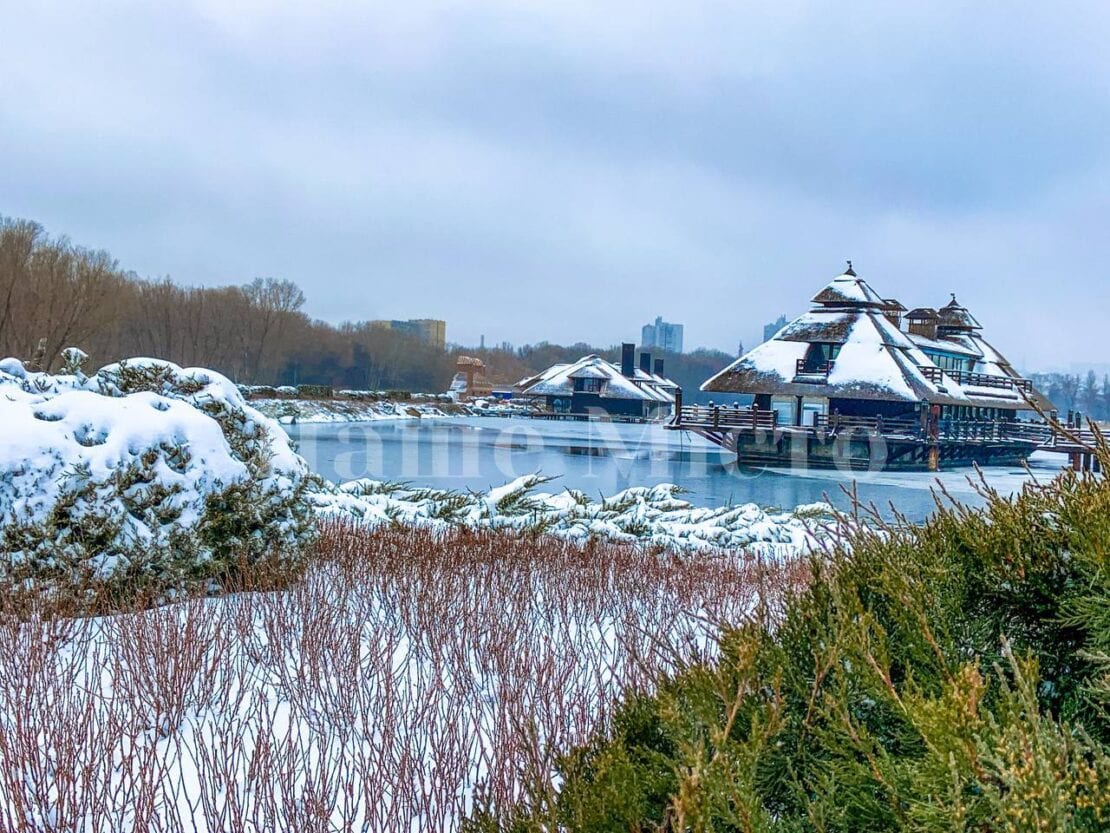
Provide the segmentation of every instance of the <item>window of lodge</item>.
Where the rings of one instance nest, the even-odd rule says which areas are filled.
[[[832,343],[810,343],[804,358],[804,366],[807,371],[814,372],[821,370],[827,366],[829,362],[835,361],[840,351],[841,345]]]
[[[575,390],[579,392],[598,393],[602,391],[604,380],[592,378],[580,378],[575,380]]]
[[[931,351],[926,351],[926,355],[939,367],[943,370],[948,371],[968,371],[970,368],[968,358],[951,354]]]

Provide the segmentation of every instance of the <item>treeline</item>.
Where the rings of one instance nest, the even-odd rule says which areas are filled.
[[[65,237],[50,237],[38,223],[0,217],[0,355],[20,357],[38,369],[58,370],[64,348],[75,345],[88,352],[95,366],[132,356],[155,356],[184,365],[214,367],[239,382],[274,384],[318,383],[339,387],[444,390],[450,379],[454,359],[415,338],[393,331],[371,328],[366,321],[335,326],[310,318],[303,310],[305,295],[293,282],[262,277],[243,285],[211,288],[179,286],[167,279],[147,280],[123,269],[108,252],[77,246]]]
[[[51,236],[35,222],[0,217],[0,356],[18,356],[37,369],[58,371],[63,349],[75,345],[90,354],[90,363],[97,366],[128,357],[153,356],[187,366],[213,367],[240,383],[277,385],[316,384],[337,388],[445,391],[451,380],[458,353],[481,357],[494,384],[507,385],[559,362],[569,362],[592,352],[619,363],[619,346],[540,344],[488,349],[453,347],[446,352],[404,333],[372,327],[365,321],[333,325],[310,317],[304,310],[306,299],[301,289],[288,280],[260,277],[242,285],[218,287],[181,286],[168,279],[146,279],[122,268],[108,252],[76,245],[64,236]],[[1062,412],[1077,411],[1097,420],[1110,420],[1110,375],[1033,374],[1034,382]],[[687,401],[707,401],[712,395],[699,393],[699,385],[735,358],[721,351],[701,349],[686,354],[653,353],[665,361],[665,374],[681,386]]]
[[[1058,373],[1040,374],[1031,374],[1031,379],[1040,391],[1052,401],[1063,418],[1069,411],[1080,412],[1085,417],[1103,421],[1110,420],[1110,375],[1104,374],[1100,379],[1094,371],[1089,371],[1086,375]]]
[[[321,384],[337,388],[445,391],[451,380],[458,352],[482,357],[495,384],[509,384],[552,365],[594,352],[619,362],[619,346],[600,348],[581,343],[567,346],[544,343],[517,348],[479,349],[453,347],[447,353],[406,334],[371,327],[367,321],[335,325],[310,318],[304,311],[305,294],[291,281],[263,277],[239,286],[211,287],[180,286],[168,279],[147,280],[121,267],[108,252],[78,246],[64,236],[52,237],[36,222],[0,217],[0,356],[18,356],[37,369],[58,371],[63,349],[75,345],[90,354],[90,365],[98,366],[127,357],[152,356],[183,365],[213,367],[238,382],[252,384]],[[685,355],[659,354],[666,362],[666,373],[694,397],[699,384],[733,359],[718,351],[700,350]]]

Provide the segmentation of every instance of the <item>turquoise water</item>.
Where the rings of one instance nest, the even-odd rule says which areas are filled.
[[[483,490],[534,471],[559,478],[547,487],[550,491],[568,487],[606,496],[627,487],[671,482],[686,488],[690,502],[706,506],[751,502],[785,509],[826,499],[843,509],[852,504],[845,490],[855,489],[861,501],[877,505],[886,516],[892,506],[912,520],[922,520],[936,508],[932,491],[939,476],[923,473],[872,473],[737,467],[724,452],[697,437],[664,430],[660,425],[626,425],[489,418],[453,418],[343,423],[303,424],[285,427],[314,470],[335,483],[363,477],[462,490]],[[972,469],[943,472],[938,479],[958,499],[974,504],[983,502],[967,479]],[[1018,490],[1031,474],[1019,468],[989,469],[987,476],[991,485],[1004,491]],[[1064,458],[1038,454],[1031,463],[1035,477],[1048,478],[1057,472]]]

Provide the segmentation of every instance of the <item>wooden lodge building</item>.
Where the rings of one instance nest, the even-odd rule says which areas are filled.
[[[607,415],[611,417],[634,419],[658,419],[672,416],[678,385],[663,376],[663,359],[655,359],[653,364],[650,352],[641,352],[639,367],[635,363],[635,344],[622,344],[622,358],[619,366],[596,355],[585,356],[572,363],[556,364],[539,374],[523,379],[514,386],[514,397],[529,398],[541,404],[545,410],[555,415]]]
[[[703,384],[702,391],[754,396],[754,403],[748,408],[727,405],[682,407],[680,393],[676,418],[669,427],[692,430],[737,453],[738,463],[936,469],[945,464],[1018,464],[1044,441],[1044,425],[1033,424],[1034,404],[1048,414],[1052,406],[982,335],[979,321],[954,298],[940,309],[907,309],[896,300],[885,299],[855,273],[850,266],[812,298],[812,308]]]

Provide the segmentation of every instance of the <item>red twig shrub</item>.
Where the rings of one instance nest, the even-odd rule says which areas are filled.
[[[549,783],[554,754],[582,743],[602,727],[621,693],[652,687],[656,677],[713,651],[716,621],[738,621],[761,605],[775,604],[802,580],[803,565],[767,566],[735,554],[681,557],[610,545],[578,545],[543,537],[528,539],[495,532],[364,529],[334,523],[323,527],[315,555],[298,575],[246,571],[236,592],[83,619],[35,607],[6,612],[0,626],[0,830],[372,830],[455,829],[477,799],[494,808],[513,802],[524,783]]]

